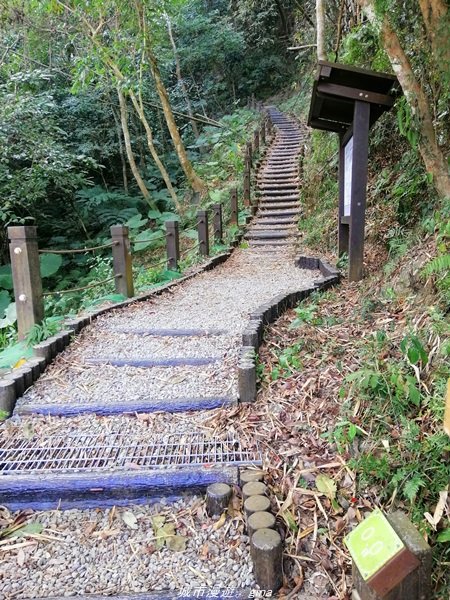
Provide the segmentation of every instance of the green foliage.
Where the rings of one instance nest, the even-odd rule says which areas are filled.
[[[37,344],[54,335],[61,330],[62,324],[62,317],[55,316],[44,319],[40,324],[35,324],[29,333],[26,339],[26,343],[29,348]]]

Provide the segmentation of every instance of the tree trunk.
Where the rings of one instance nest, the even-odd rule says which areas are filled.
[[[325,8],[324,4],[325,0],[316,0],[316,19],[317,41],[317,57],[319,61],[326,61],[327,57],[325,47]]]
[[[425,26],[426,32],[431,44],[432,54],[438,69],[448,76],[450,65],[450,43],[448,37],[448,7],[443,0],[419,0],[419,3]]]
[[[149,61],[151,72],[161,104],[165,118],[180,164],[193,191],[202,195],[205,195],[207,191],[206,185],[197,175],[188,157],[178,129],[175,121],[167,91],[161,77],[156,57],[153,52],[147,30],[145,10],[141,0],[135,0],[135,6],[138,19],[138,23],[143,35],[146,54]]]
[[[127,169],[126,162],[123,149],[123,132],[121,128],[121,123],[120,123],[115,110],[113,106],[111,106],[112,113],[116,128],[117,138],[118,138],[119,152],[122,168],[122,177],[124,189],[128,195],[128,182]]]
[[[398,37],[391,24],[387,15],[384,15],[381,21],[381,34],[384,47],[390,59],[394,71],[397,76],[406,98],[417,121],[420,135],[419,150],[426,168],[432,176],[435,187],[440,197],[450,197],[450,177],[446,160],[438,144],[429,103],[425,92],[416,78],[411,65]],[[369,18],[373,22],[379,23],[374,8],[374,0],[358,0],[365,10]]]
[[[117,88],[117,92],[119,101],[121,125],[123,134],[127,157],[131,170],[139,188],[145,199],[152,209],[157,208],[151,199],[150,194],[143,180],[136,163],[132,149],[130,135],[128,125],[128,111],[125,98],[122,91],[118,85]]]
[[[174,55],[176,69],[176,73],[177,79],[185,101],[188,113],[191,119],[190,121],[193,132],[194,132],[195,138],[199,138],[199,132],[198,127],[196,122],[193,118],[193,114],[192,107],[186,86],[183,78],[181,72],[181,68],[179,56],[178,51],[173,34],[171,21],[169,15],[165,15],[167,25],[169,38],[171,43]]]
[[[161,174],[173,201],[177,211],[182,212],[182,207],[179,202],[177,195],[173,187],[168,173],[158,154],[153,142],[153,134],[145,114],[143,106],[141,102],[139,102],[134,92],[130,91],[129,93],[134,107],[144,127],[146,134],[147,142],[151,155],[157,166]]]
[[[183,170],[194,192],[200,193],[201,195],[205,195],[207,190],[205,184],[197,175],[188,157],[174,118],[171,107],[167,91],[160,75],[156,59],[147,40],[147,55],[149,59],[151,72],[155,82],[157,92],[159,96],[168,128],[175,147],[176,152]]]

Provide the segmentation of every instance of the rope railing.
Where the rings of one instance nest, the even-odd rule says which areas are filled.
[[[199,256],[207,257],[210,253],[210,238],[216,243],[223,241],[223,206],[217,202],[212,208],[212,228],[207,210],[197,210],[197,227],[181,230],[178,220],[165,221],[165,231],[156,231],[151,238],[130,240],[128,227],[124,225],[115,225],[111,227],[111,241],[91,247],[64,249],[38,248],[37,226],[14,226],[8,227],[13,278],[14,294],[16,299],[18,331],[19,339],[24,339],[34,325],[42,321],[45,315],[43,298],[77,293],[96,288],[114,281],[116,292],[128,298],[134,297],[134,287],[132,262],[135,251],[131,252],[131,248],[140,244],[146,244],[166,239],[166,257],[147,266],[152,270],[167,264],[168,269],[178,270],[180,259],[193,254],[197,249]],[[82,254],[112,248],[112,265],[114,275],[97,282],[73,288],[42,293],[42,280],[39,266],[39,255],[48,254]],[[262,127],[254,138],[253,147],[251,142],[247,145],[243,196],[242,203],[246,209],[253,209],[250,196],[250,189],[245,187],[245,183],[249,184],[254,155],[257,154],[265,135],[269,130],[265,121]],[[239,221],[238,187],[231,191],[228,223],[238,227]],[[196,238],[196,243],[180,252],[180,237]]]
[[[193,246],[181,252],[179,256],[182,257],[186,256],[188,254],[199,247],[202,243],[201,241]]]
[[[162,232],[161,235],[156,236],[150,239],[138,240],[130,240],[130,243],[133,244],[145,243],[149,243],[160,240],[161,239],[165,239],[166,237],[166,233]]]
[[[108,243],[101,245],[93,247],[80,249],[63,249],[59,250],[45,249],[40,249],[37,251],[41,254],[67,254],[82,253],[104,249],[109,248],[115,246],[119,244],[116,240]]]
[[[44,297],[57,295],[61,294],[76,293],[74,292],[84,291],[93,288],[98,287],[123,276],[121,274],[117,274],[108,278],[96,283],[81,287],[64,290],[60,290],[51,292],[47,292],[43,294]]]

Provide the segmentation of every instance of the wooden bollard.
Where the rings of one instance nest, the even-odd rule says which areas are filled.
[[[245,500],[244,505],[244,510],[247,520],[251,514],[258,512],[264,512],[270,510],[270,500],[266,496],[257,495],[249,497]]]
[[[249,497],[259,495],[263,496],[267,495],[267,486],[262,482],[256,481],[252,481],[254,482],[249,482],[244,485],[242,489],[242,493],[244,501]]]
[[[258,481],[262,481],[264,477],[264,471],[257,469],[247,469],[243,471],[240,471],[239,476],[240,485],[243,486],[249,482]]]
[[[198,236],[199,250],[199,254],[203,256],[209,256],[209,237],[208,218],[208,214],[206,210],[202,210],[197,212],[197,222]]]
[[[112,247],[113,263],[113,270],[116,277],[115,282],[116,292],[128,298],[134,296],[134,289],[132,267],[132,260],[130,251],[129,230],[127,226],[123,225],[115,225],[110,228],[113,245]]]
[[[254,356],[254,347],[243,347],[241,351],[241,356],[238,365],[238,389],[240,402],[254,402],[256,399],[256,366]]]
[[[15,384],[15,380],[10,380],[2,379],[0,382],[0,411],[7,413],[9,415],[11,414],[14,408],[16,399]]]
[[[218,203],[213,205],[213,224],[214,240],[216,244],[223,244],[223,231],[222,208],[222,204]]]
[[[232,489],[228,484],[220,483],[216,483],[208,486],[206,494],[206,506],[207,514],[211,517],[220,515],[227,509],[232,493]]]
[[[37,228],[33,226],[12,226],[7,228],[10,241],[10,252],[14,291],[17,315],[18,333],[19,340],[24,340],[35,324],[40,323],[44,317],[44,310],[37,235]]]
[[[273,594],[281,588],[282,584],[282,541],[278,532],[268,528],[264,528],[256,530],[251,539],[251,554],[253,562],[253,570],[256,582],[262,590],[271,590]]]
[[[250,515],[247,521],[247,532],[250,539],[257,530],[265,528],[274,529],[276,521],[275,516],[271,513],[267,511],[260,511],[254,513]]]
[[[180,258],[179,231],[179,225],[178,221],[166,221],[166,242],[167,262],[167,266],[168,270],[178,271],[178,266]]]

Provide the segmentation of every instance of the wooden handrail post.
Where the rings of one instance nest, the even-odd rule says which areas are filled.
[[[197,212],[198,244],[199,242],[199,254],[203,256],[209,256],[209,240],[208,217],[208,213],[205,209]]]
[[[178,265],[180,258],[179,233],[179,225],[178,221],[166,221],[166,239],[167,261],[167,266],[168,270],[178,271]]]
[[[245,207],[249,207],[251,205],[250,176],[250,169],[248,165],[247,166],[244,173],[243,192],[243,202]]]
[[[252,168],[253,164],[253,157],[252,144],[251,142],[247,142],[246,145],[246,162],[248,162],[250,168]]]
[[[266,145],[266,124],[265,120],[263,120],[260,130],[260,135],[261,145],[264,146]]]
[[[134,293],[131,252],[130,251],[129,231],[128,227],[124,225],[115,225],[110,228],[113,245],[112,247],[113,265],[113,272],[116,277],[115,282],[115,286],[117,293],[121,294],[126,297],[132,297]]]
[[[10,226],[8,232],[10,253],[14,292],[17,313],[18,335],[19,340],[23,340],[37,323],[41,322],[44,317],[44,309],[37,237],[37,228],[33,226]]]
[[[231,214],[230,219],[230,224],[233,225],[238,225],[238,192],[236,188],[233,188],[230,193]]]
[[[258,129],[254,131],[253,142],[253,146],[255,155],[257,155],[259,154],[260,146],[260,142],[259,131]]]
[[[214,240],[216,244],[223,244],[223,232],[222,209],[222,204],[218,203],[213,205],[213,222]]]

